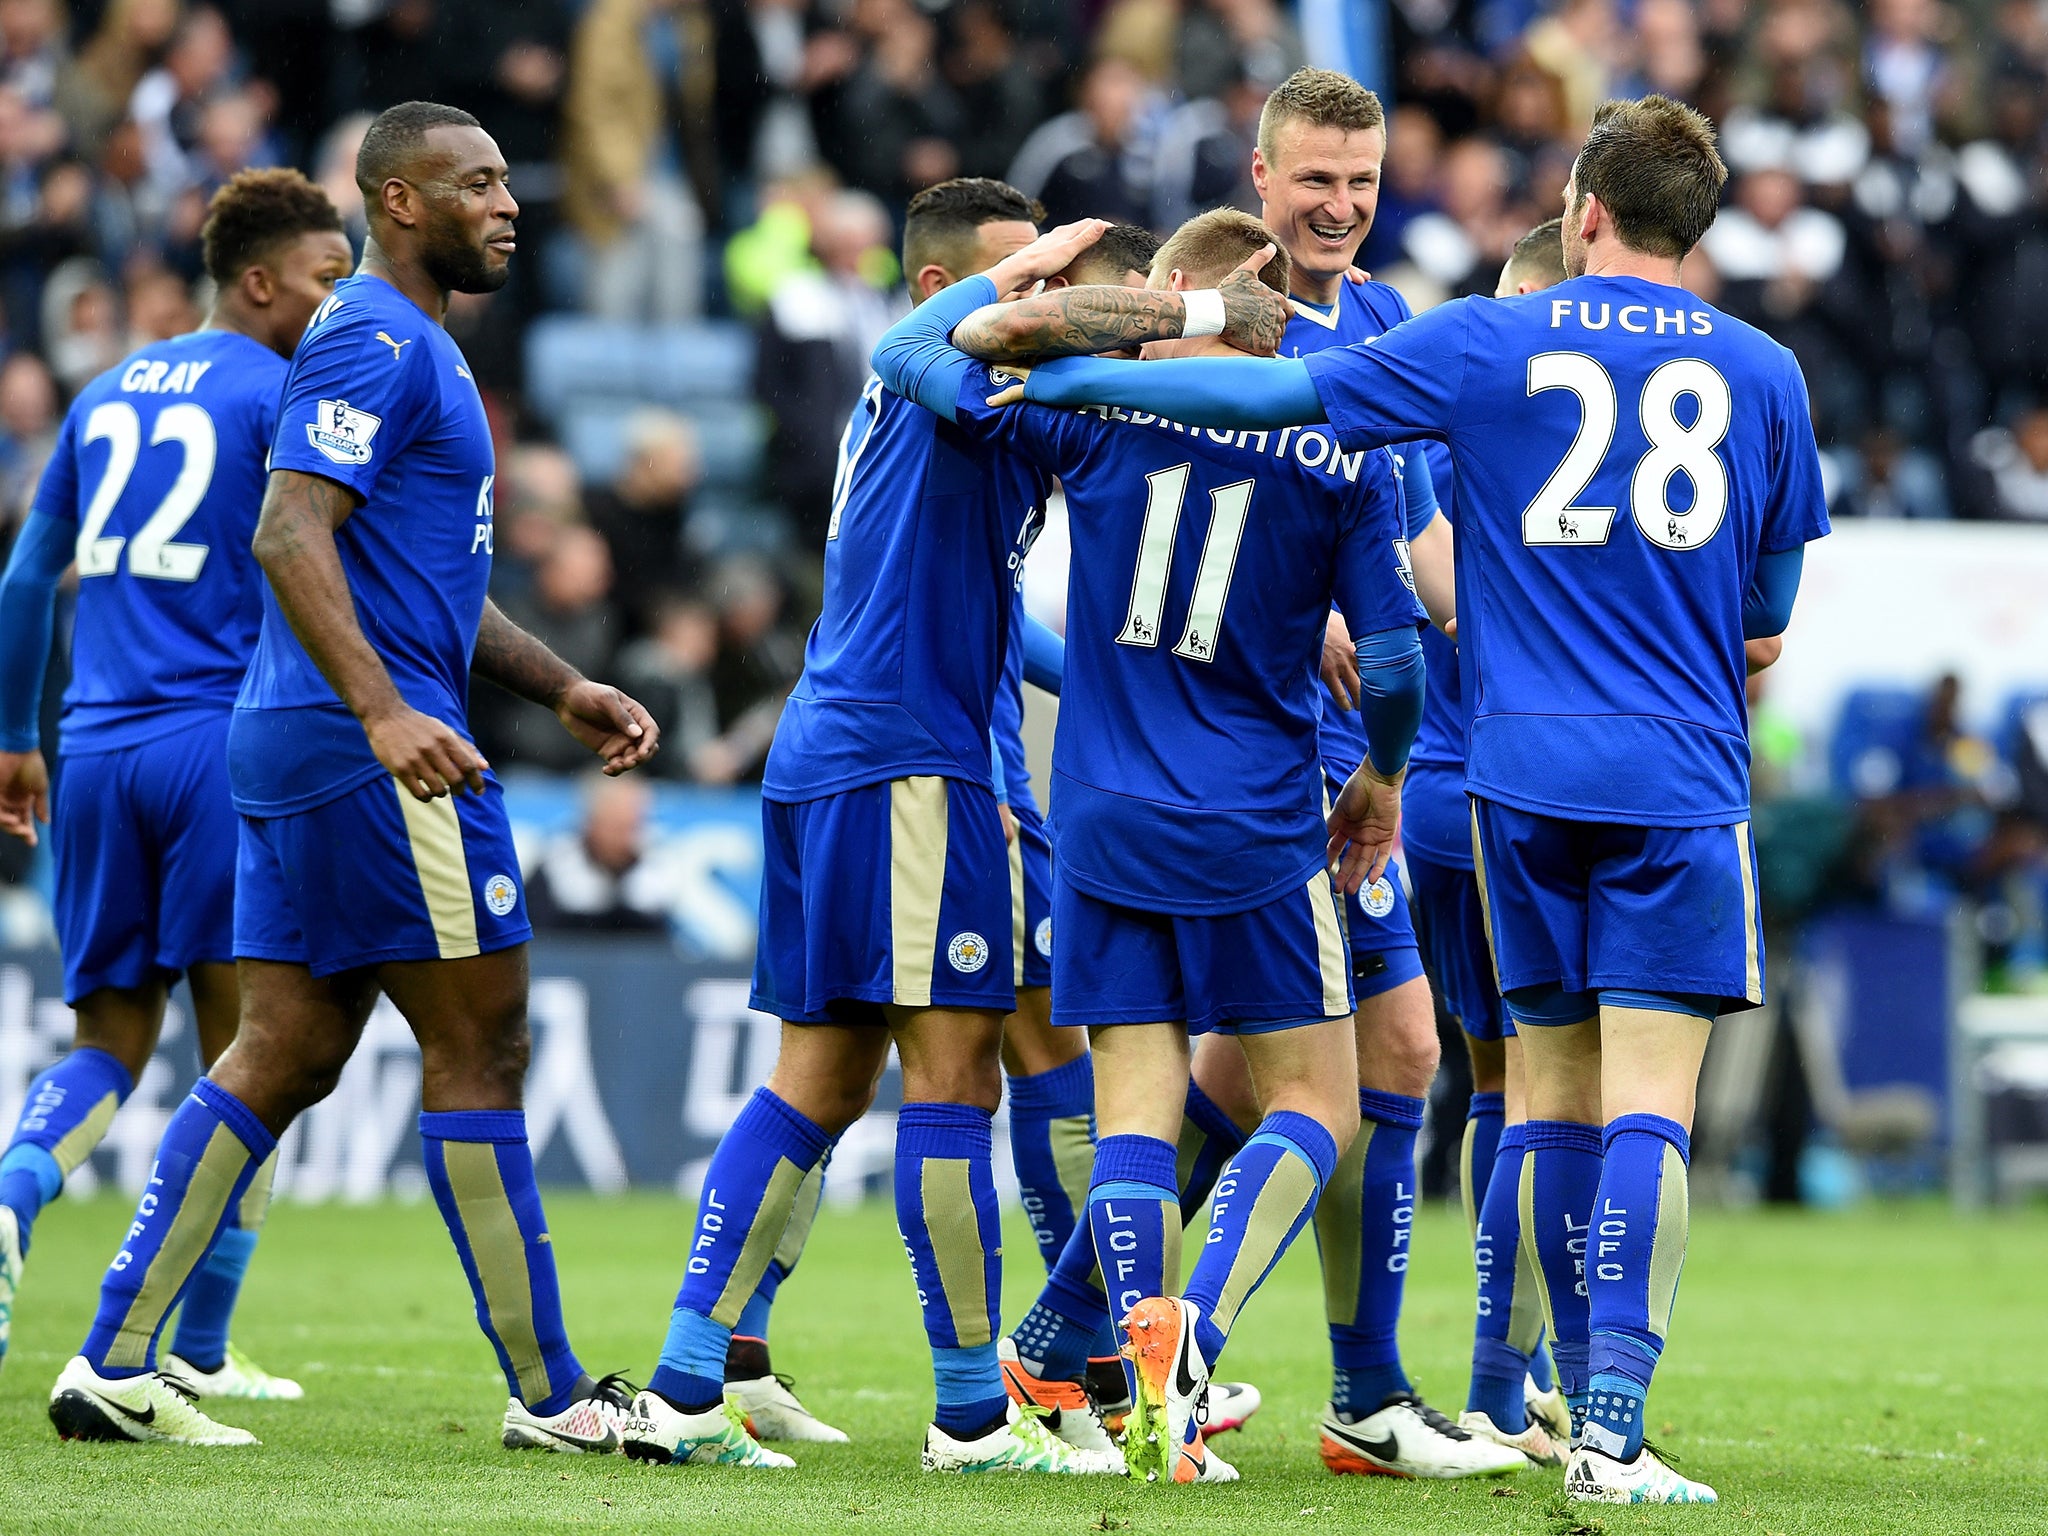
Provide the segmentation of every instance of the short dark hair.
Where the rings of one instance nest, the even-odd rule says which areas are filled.
[[[1152,274],[1156,280],[1178,268],[1196,286],[1214,287],[1263,246],[1273,246],[1273,254],[1260,271],[1260,279],[1285,298],[1289,291],[1290,261],[1287,252],[1264,224],[1251,214],[1225,206],[1193,217],[1178,228],[1160,247],[1153,260]]]
[[[922,190],[911,199],[906,212],[903,248],[903,269],[907,278],[914,280],[916,273],[929,264],[941,266],[958,278],[972,273],[979,228],[998,221],[1040,224],[1046,215],[1042,204],[1006,183],[992,178],[966,177],[947,180]]]
[[[429,130],[443,126],[482,127],[477,117],[461,109],[436,102],[412,100],[383,110],[371,123],[358,150],[355,169],[356,182],[370,208],[377,207],[380,190],[386,180],[405,177],[411,158],[419,151]]]
[[[1127,224],[1113,224],[1094,245],[1083,251],[1073,267],[1091,282],[1121,283],[1129,272],[1148,274],[1161,243],[1159,237],[1143,226]]]
[[[1561,233],[1562,218],[1554,218],[1537,226],[1519,239],[1513,247],[1507,266],[1517,283],[1524,279],[1540,282],[1545,288],[1566,280]]]
[[[1613,219],[1616,236],[1629,248],[1652,255],[1682,259],[1699,241],[1715,218],[1728,172],[1718,152],[1712,123],[1696,110],[1659,94],[1635,100],[1612,100],[1600,105],[1574,168],[1576,194],[1581,201],[1588,195],[1598,197]]]
[[[221,289],[230,286],[248,267],[263,263],[281,247],[304,234],[316,232],[343,232],[343,219],[324,190],[293,168],[240,171],[212,195],[201,234],[203,260],[206,273]]]

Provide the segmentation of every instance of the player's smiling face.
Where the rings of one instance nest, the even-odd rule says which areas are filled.
[[[1271,159],[1254,151],[1253,183],[1262,200],[1262,218],[1291,258],[1295,270],[1306,276],[1334,277],[1355,264],[1357,252],[1375,217],[1386,144],[1384,128],[1348,130],[1289,120],[1277,125]]]
[[[516,248],[513,225],[519,210],[507,183],[507,166],[493,139],[480,128],[444,125],[430,129],[424,138],[439,162],[432,174],[419,183],[426,209],[419,242],[422,261],[438,284],[455,292],[486,293],[500,289],[509,278],[509,262]]]

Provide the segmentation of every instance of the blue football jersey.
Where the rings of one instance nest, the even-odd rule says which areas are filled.
[[[72,679],[64,697],[60,748],[68,752],[135,746],[178,729],[194,709],[218,714],[231,708],[249,662],[261,615],[262,576],[249,552],[264,488],[264,464],[287,363],[262,343],[231,331],[203,330],[146,347],[86,385],[70,406],[34,499],[34,510],[77,527],[78,597],[72,649]]]
[[[1355,283],[1340,282],[1337,301],[1327,308],[1296,298],[1289,299],[1294,313],[1283,336],[1280,355],[1299,358],[1325,349],[1369,342],[1412,316],[1406,301],[1396,289],[1382,282]],[[1389,449],[1402,493],[1403,519],[1406,537],[1411,538],[1428,526],[1449,491],[1450,458],[1440,444],[1405,443]],[[1340,781],[1357,769],[1367,753],[1367,740],[1360,712],[1337,710],[1325,693],[1319,693],[1319,751],[1327,774]],[[1430,472],[1426,489],[1420,476],[1412,487],[1405,470],[1407,459],[1418,450],[1425,452]],[[1429,697],[1437,690],[1436,672],[1429,672]],[[1367,632],[1346,621],[1354,636]],[[1430,635],[1425,633],[1425,656]]]
[[[468,672],[486,597],[492,557],[494,449],[483,405],[459,347],[441,326],[381,278],[359,275],[344,281],[316,314],[293,360],[279,409],[270,467],[320,476],[343,485],[362,500],[334,536],[362,629],[406,703],[466,733]],[[360,726],[299,643],[266,584],[261,631],[240,697],[230,744],[230,767],[238,809],[262,817],[295,812],[325,803],[383,773]]]
[[[977,367],[974,387],[960,391],[957,422],[945,421],[870,379],[843,436],[827,542],[823,609],[806,643],[805,669],[782,714],[764,771],[763,793],[772,800],[796,802],[911,775],[935,775],[992,785],[990,730],[1017,619],[1015,585],[1051,485],[1043,471],[1012,454],[988,449],[975,430],[1003,415],[985,405],[986,381]]]
[[[1338,452],[1328,431],[1199,432],[1145,413],[1028,407],[1015,408],[998,423],[994,437],[1062,481],[1074,550],[1069,580],[1065,675],[1048,800],[1059,875],[1096,898],[1163,913],[1208,914],[1250,910],[1301,884],[1323,865],[1326,836],[1316,749],[1315,661],[1333,600],[1367,633],[1418,622],[1420,614],[1394,548],[1402,533],[1396,484],[1385,454]]]
[[[1628,277],[1583,277],[1523,298],[1456,300],[1389,332],[1375,343],[1314,354],[1304,359],[1328,415],[1346,445],[1369,446],[1425,433],[1448,442],[1458,469],[1458,605],[1463,693],[1472,713],[1466,774],[1472,793],[1542,815],[1639,825],[1714,826],[1744,820],[1750,812],[1741,610],[1760,554],[1794,549],[1828,532],[1805,385],[1790,351],[1680,289]]]

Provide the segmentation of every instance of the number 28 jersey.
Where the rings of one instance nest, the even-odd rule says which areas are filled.
[[[1448,442],[1458,470],[1457,573],[1461,685],[1472,712],[1466,785],[1473,794],[1542,815],[1635,825],[1709,827],[1748,818],[1749,784],[1741,610],[1760,555],[1795,549],[1829,531],[1805,386],[1790,352],[1679,288],[1633,278],[1586,276],[1522,298],[1456,300],[1388,332],[1372,344],[1322,351],[1304,359],[1329,419],[1348,448],[1428,435]]]
[[[268,348],[239,332],[203,330],[145,347],[85,386],[70,407],[35,496],[35,511],[76,526],[79,583],[70,684],[64,698],[60,749],[68,753],[129,747],[174,733],[197,711],[217,715],[233,707],[262,618],[262,575],[248,552],[264,490],[264,467],[287,363]]]
[[[1333,599],[1360,635],[1419,623],[1422,614],[1400,571],[1400,498],[1386,454],[1339,452],[1326,429],[1202,432],[1141,412],[1054,409],[1015,406],[995,424],[994,439],[1062,481],[1073,542],[1061,714],[1054,748],[1049,818],[1058,877],[1099,899],[1148,911],[1196,915],[1252,910],[1297,887],[1323,865],[1326,837],[1317,749],[1316,661]],[[991,391],[1008,377],[992,369]]]

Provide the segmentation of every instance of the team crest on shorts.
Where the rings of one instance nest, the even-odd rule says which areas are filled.
[[[1049,916],[1041,919],[1034,932],[1034,944],[1041,957],[1051,958],[1051,920]]]
[[[484,903],[491,914],[501,917],[508,915],[516,906],[518,898],[518,889],[513,879],[504,873],[491,875],[484,883],[483,890]]]
[[[973,931],[963,931],[952,936],[947,951],[948,961],[957,972],[971,974],[981,970],[989,963],[990,947],[983,936]]]
[[[1395,904],[1395,896],[1392,884],[1382,876],[1360,892],[1360,900],[1365,913],[1374,918],[1384,918],[1392,912]]]

